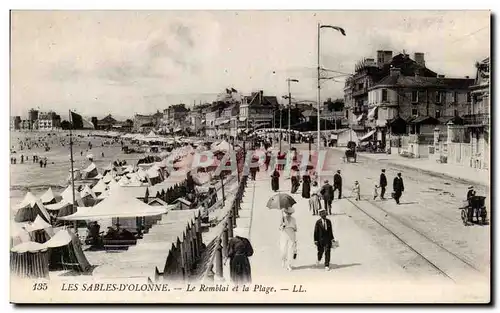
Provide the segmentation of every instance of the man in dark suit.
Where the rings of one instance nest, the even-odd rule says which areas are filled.
[[[324,207],[326,210],[325,214],[326,213],[330,215],[331,215],[331,206],[333,199],[334,194],[334,190],[332,186],[330,185],[328,180],[325,180],[324,183],[323,187],[321,188],[320,193],[321,194],[324,201]]]
[[[338,172],[334,175],[333,182],[334,192],[337,190],[339,191],[338,199],[341,199],[342,193],[342,178],[340,174],[342,172],[339,170],[336,171]],[[334,198],[334,194],[332,195],[332,199]]]
[[[385,173],[385,169],[382,169],[382,173],[380,175],[379,185],[381,189],[380,197],[383,201],[384,200],[384,196],[386,191],[387,183],[387,179]]]
[[[330,263],[330,254],[332,246],[332,242],[334,239],[332,228],[332,224],[330,220],[326,216],[326,210],[322,208],[319,212],[321,218],[316,222],[314,232],[314,242],[317,248],[317,266],[319,266],[321,260],[324,252],[325,256],[325,268],[328,272]]]
[[[400,204],[400,199],[404,190],[404,185],[403,180],[401,176],[401,173],[398,173],[393,182],[394,198],[397,204]]]

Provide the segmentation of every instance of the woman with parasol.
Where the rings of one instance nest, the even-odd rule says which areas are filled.
[[[297,224],[295,218],[291,215],[295,212],[293,207],[283,209],[284,216],[282,217],[282,221],[280,227],[281,234],[280,239],[280,246],[282,261],[282,266],[289,271],[293,270],[292,269],[291,265],[292,259],[296,259],[296,254],[297,244],[296,240]]]

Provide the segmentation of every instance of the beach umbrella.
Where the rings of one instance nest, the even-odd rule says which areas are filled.
[[[267,203],[267,207],[270,209],[283,209],[292,207],[296,202],[291,196],[287,194],[280,193],[273,196],[269,199]]]

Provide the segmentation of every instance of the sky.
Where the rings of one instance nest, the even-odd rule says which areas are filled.
[[[424,52],[427,67],[436,72],[451,77],[475,76],[474,63],[490,55],[490,13],[485,11],[137,11],[11,11],[11,115],[27,116],[29,108],[38,108],[43,111],[53,110],[61,114],[64,120],[70,108],[88,117],[110,115],[126,119],[137,113],[150,114],[177,103],[195,104],[214,101],[219,93],[228,88],[234,88],[244,95],[259,90],[279,98],[287,93],[286,78],[294,78],[300,81],[291,85],[292,97],[302,100],[316,100],[317,23],[339,26],[345,29],[346,37],[331,29],[322,29],[320,57],[322,67],[347,74],[353,72],[355,64],[362,58],[376,58],[376,50],[391,50],[395,54],[404,51],[412,57],[414,52]],[[344,76],[322,83],[322,99],[343,97]]]

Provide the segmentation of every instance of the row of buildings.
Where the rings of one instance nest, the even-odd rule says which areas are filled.
[[[28,118],[21,118],[21,116],[10,116],[10,130],[19,130],[28,131],[33,130],[46,131],[50,131],[62,128],[61,127],[61,116],[52,111],[42,112],[35,109],[31,109],[28,113]]]
[[[489,163],[489,57],[476,64],[477,72],[476,77],[449,78],[434,72],[426,67],[424,53],[415,53],[413,59],[404,52],[393,56],[392,51],[377,51],[377,60],[369,58],[358,62],[353,73],[346,81],[344,91],[345,107],[351,129],[362,135],[361,138],[369,138],[385,147],[392,144],[407,151],[416,157],[427,156],[435,150],[439,150],[437,143],[442,142],[440,153],[447,152],[449,162],[468,164],[475,167],[486,168]],[[454,141],[459,141],[469,148],[466,153],[461,146],[460,157],[450,154],[447,148],[453,146]],[[460,133],[460,139],[453,133]],[[395,143],[394,139],[398,139],[400,143]]]

